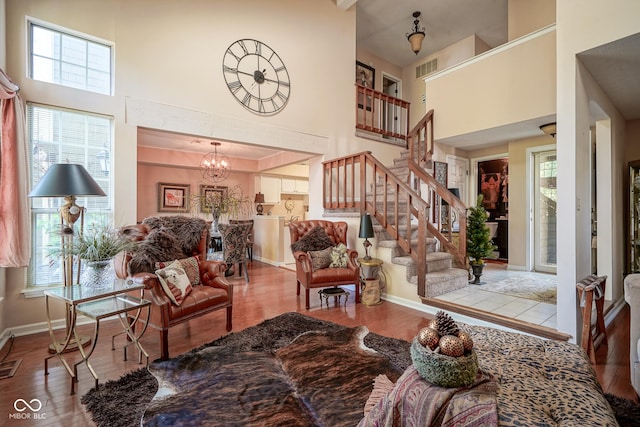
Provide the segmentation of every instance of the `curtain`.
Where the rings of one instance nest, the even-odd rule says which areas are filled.
[[[0,242],[0,267],[28,267],[31,250],[30,227],[30,211],[27,197],[29,185],[27,146],[25,135],[25,120],[24,105],[18,93],[19,89],[4,72],[0,69],[0,170]]]

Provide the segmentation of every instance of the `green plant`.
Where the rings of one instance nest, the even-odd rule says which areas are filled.
[[[467,254],[472,265],[480,265],[484,263],[482,259],[489,256],[497,247],[493,244],[490,231],[486,223],[487,217],[487,213],[482,204],[483,196],[478,195],[476,206],[470,207],[468,211],[467,238]]]
[[[252,208],[251,201],[248,197],[244,195],[240,186],[237,185],[226,189],[224,192],[215,192],[204,195],[195,195],[191,196],[191,210],[195,211],[199,210],[206,213],[210,213],[216,216],[227,215],[233,218],[252,214]]]
[[[96,224],[75,235],[64,237],[65,243],[59,248],[52,251],[54,255],[74,255],[85,261],[98,261],[109,260],[122,251],[131,249],[134,245],[134,243],[119,235],[117,231],[105,224]]]

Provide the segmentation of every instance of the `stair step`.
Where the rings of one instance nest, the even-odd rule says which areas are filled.
[[[426,275],[426,296],[431,298],[460,289],[462,289],[468,286],[468,271],[457,268],[449,268],[451,269],[444,270],[434,273],[430,273]],[[409,282],[416,284],[417,282],[417,276],[414,276],[409,279]]]

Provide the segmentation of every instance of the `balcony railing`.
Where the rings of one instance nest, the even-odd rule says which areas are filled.
[[[408,102],[374,90],[358,84],[356,84],[356,128],[358,129],[376,134],[384,138],[394,138],[399,140],[406,141],[409,129],[409,113],[410,103]]]

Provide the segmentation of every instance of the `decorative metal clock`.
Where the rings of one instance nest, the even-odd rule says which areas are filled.
[[[285,65],[276,52],[264,43],[253,39],[241,39],[230,45],[225,52],[223,60],[223,72],[226,83],[231,93],[243,106],[249,110],[262,115],[271,115],[277,113],[287,104],[290,94],[290,84],[289,75]]]

